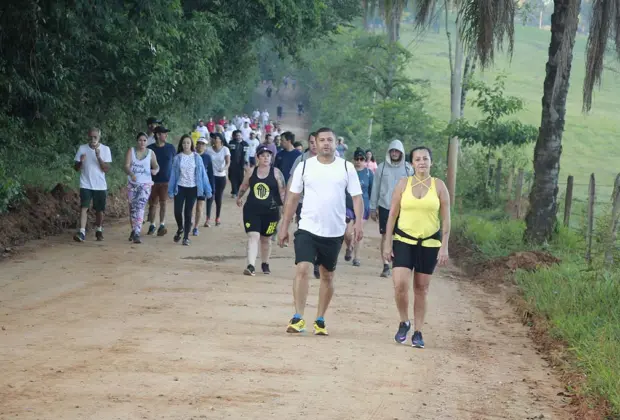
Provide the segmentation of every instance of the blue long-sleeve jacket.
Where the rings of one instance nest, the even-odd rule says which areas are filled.
[[[198,192],[197,196],[200,197],[212,198],[213,193],[203,161],[200,155],[193,153],[196,163],[195,167],[197,191]],[[168,195],[171,197],[175,196],[178,192],[178,182],[180,178],[180,169],[181,155],[177,154],[173,160],[171,175],[168,187]]]

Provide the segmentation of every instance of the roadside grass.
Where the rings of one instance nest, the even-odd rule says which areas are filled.
[[[617,134],[620,130],[620,119],[615,115],[620,105],[620,74],[605,70],[601,87],[594,94],[593,108],[589,115],[582,114],[582,86],[585,74],[585,56],[586,36],[578,35],[575,46],[570,87],[568,98],[561,167],[560,182],[564,184],[568,175],[575,176],[575,196],[586,198],[589,175],[595,172],[597,179],[597,189],[600,194],[611,195],[614,179],[619,170],[620,144],[617,140]],[[476,76],[490,83],[498,73],[506,72],[506,94],[521,97],[525,102],[525,109],[515,116],[524,123],[540,126],[541,103],[550,32],[536,28],[516,26],[514,55],[511,62],[505,54],[497,54],[495,66],[485,71],[476,70]],[[411,25],[401,25],[401,42],[414,54],[409,76],[429,80],[431,84],[426,106],[433,116],[448,122],[450,109],[450,76],[446,34],[444,28],[438,33],[429,31],[421,35],[414,33]],[[465,118],[478,119],[482,115],[468,103],[465,109]],[[533,145],[526,147],[526,154],[533,157]],[[610,61],[609,66],[618,67]],[[530,166],[525,171],[533,171]]]
[[[567,350],[572,356],[573,367],[586,374],[586,381],[580,392],[587,396],[600,396],[609,402],[613,415],[620,416],[620,268],[617,263],[612,269],[602,268],[602,254],[598,254],[591,268],[584,261],[585,242],[581,233],[561,227],[556,238],[544,249],[562,260],[559,265],[542,268],[534,272],[518,270],[514,277],[516,283],[525,300],[534,312],[548,321],[550,327],[549,334],[567,344]],[[477,260],[482,261],[504,256],[516,251],[522,251],[527,248],[521,241],[525,226],[523,222],[506,219],[498,212],[479,212],[475,215],[456,216],[454,223],[455,235],[466,239],[474,245]]]

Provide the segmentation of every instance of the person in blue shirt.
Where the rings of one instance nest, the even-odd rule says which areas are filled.
[[[368,220],[370,213],[370,196],[374,179],[373,172],[366,167],[366,152],[360,148],[357,148],[354,153],[354,164],[360,183],[362,190],[362,195],[364,206],[363,223]],[[345,260],[349,261],[353,258],[352,264],[358,268],[361,264],[359,257],[359,252],[361,241],[354,242],[352,237],[353,225],[355,221],[355,215],[353,209],[352,201],[347,196],[347,232],[345,235],[345,240],[347,247],[345,254]]]
[[[178,228],[174,238],[174,242],[179,242],[183,234],[183,245],[190,246],[189,234],[192,226],[192,214],[194,205],[197,197],[203,196],[207,198],[212,198],[212,189],[203,163],[203,159],[195,152],[194,144],[190,135],[186,134],[179,139],[178,152],[173,161],[171,175],[168,186],[168,196],[174,200],[174,213]]]
[[[287,184],[291,174],[291,170],[298,157],[301,156],[301,152],[294,147],[295,140],[295,136],[291,131],[287,131],[281,134],[281,144],[282,150],[277,153],[275,158],[274,167],[278,168],[282,173]]]
[[[168,134],[171,131],[163,125],[159,125],[153,130],[156,142],[148,146],[155,154],[160,169],[158,173],[152,177],[154,184],[152,187],[149,202],[149,206],[148,221],[150,225],[147,235],[153,235],[156,230],[155,217],[158,204],[159,204],[159,227],[157,230],[157,236],[163,236],[168,232],[165,226],[166,212],[166,206],[168,195],[168,184],[170,179],[173,159],[176,155],[176,148],[172,145],[166,142]]]
[[[211,187],[212,193],[215,194],[215,189],[214,174],[211,157],[206,151],[208,140],[201,136],[197,141],[196,146],[196,153],[202,158]],[[199,232],[198,228],[202,214],[206,211],[204,205],[206,198],[203,196],[198,196],[197,199],[193,230],[192,231],[192,236],[198,236]]]

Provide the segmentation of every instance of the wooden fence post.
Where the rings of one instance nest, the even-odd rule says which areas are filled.
[[[595,176],[592,172],[590,179],[588,193],[587,223],[586,240],[586,253],[585,258],[587,263],[591,265],[592,259],[592,254],[591,256],[593,238],[594,220],[595,189]]]
[[[612,205],[615,201],[616,196],[620,190],[620,173],[618,173],[615,179],[614,185],[612,193],[612,199],[611,197]]]
[[[495,178],[495,199],[499,202],[501,186],[502,172],[502,161],[500,158],[497,163]]]
[[[608,266],[613,266],[613,259],[614,251],[616,244],[618,224],[619,220],[620,212],[620,183],[618,182],[620,178],[620,173],[616,179],[616,183],[613,194],[612,211],[612,216],[610,230],[610,240],[605,255],[605,260]]]
[[[515,168],[513,164],[510,169],[508,177],[507,186],[507,194],[509,200],[512,195],[513,191],[514,175]]]
[[[524,175],[524,171],[523,169],[519,169],[518,173],[516,189],[516,194],[515,198],[516,202],[516,215],[517,219],[520,219],[521,215],[521,204],[523,188]]]
[[[569,175],[567,181],[566,193],[565,198],[564,214],[564,218],[563,223],[565,227],[569,227],[573,196],[573,189],[574,177],[571,175]]]

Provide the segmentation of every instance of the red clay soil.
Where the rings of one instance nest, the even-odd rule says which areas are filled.
[[[42,238],[60,233],[70,228],[76,228],[79,217],[80,206],[79,199],[79,193],[62,184],[57,184],[50,192],[37,187],[27,187],[25,193],[25,199],[18,207],[0,216],[0,255],[5,254],[14,246],[22,245],[29,240]],[[126,189],[123,188],[117,192],[108,196],[106,218],[118,218],[126,216],[128,212]],[[89,225],[91,228],[94,220],[94,213],[89,211]]]

